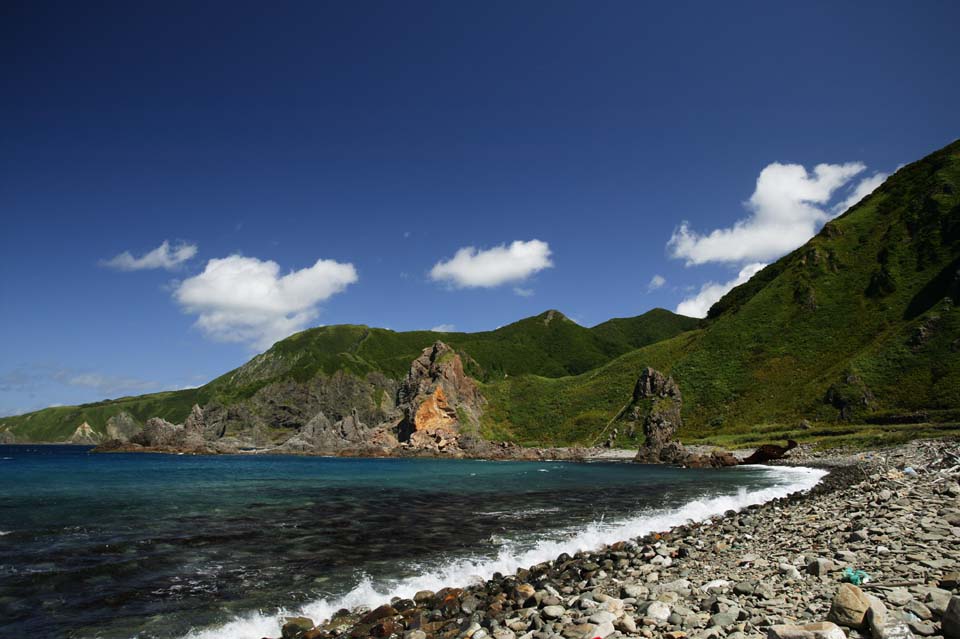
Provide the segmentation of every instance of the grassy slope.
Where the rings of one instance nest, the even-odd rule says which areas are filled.
[[[213,400],[229,403],[249,396],[270,382],[290,378],[302,381],[341,370],[361,376],[375,371],[397,379],[405,375],[412,360],[437,339],[442,339],[467,355],[467,371],[482,381],[535,373],[549,378],[582,373],[605,363],[617,356],[661,337],[675,335],[697,324],[697,320],[655,309],[638,317],[611,321],[591,329],[581,327],[553,310],[491,331],[477,333],[439,333],[428,331],[399,332],[353,325],[339,325],[309,329],[281,341],[243,366],[220,377],[200,388],[112,400],[79,406],[51,408],[20,416],[0,420],[23,440],[56,441],[66,439],[83,420],[101,431],[110,416],[124,409],[141,422],[155,415],[179,422],[185,418],[194,402],[204,404]]]
[[[837,219],[804,246],[775,263],[717,303],[705,328],[625,354],[604,366],[579,376],[554,379],[532,377],[496,381],[484,387],[492,399],[485,426],[488,434],[509,437],[521,442],[591,443],[622,407],[642,366],[650,365],[673,374],[683,390],[687,439],[745,443],[791,431],[802,416],[818,424],[838,422],[838,410],[822,401],[829,387],[851,374],[859,376],[876,400],[854,418],[863,421],[923,409],[920,421],[957,420],[960,397],[960,312],[943,301],[945,296],[960,297],[957,274],[960,246],[960,143],[956,143],[897,172],[882,188]],[[805,435],[856,438],[859,433],[888,431],[891,437],[910,436],[903,427],[833,425],[829,433],[819,424]],[[920,332],[929,336],[925,341],[915,339]]]

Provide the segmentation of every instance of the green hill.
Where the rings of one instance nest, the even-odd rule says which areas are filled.
[[[237,406],[238,420],[263,419],[276,407],[297,413],[297,398],[311,396],[294,382],[326,383],[337,371],[365,381],[370,414],[378,414],[382,390],[403,376],[420,351],[440,337],[463,355],[467,372],[478,380],[488,401],[480,427],[484,436],[530,444],[592,444],[612,433],[642,367],[651,366],[673,375],[684,395],[684,440],[738,445],[788,436],[799,440],[888,441],[959,430],[960,416],[960,312],[953,303],[960,298],[960,142],[901,169],[874,193],[828,224],[808,243],[767,267],[718,301],[703,322],[657,309],[635,318],[615,319],[585,329],[553,310],[485,333],[399,332],[349,325],[314,328],[289,337],[239,368],[197,389],[45,410],[0,421],[20,439],[62,441],[84,420],[101,432],[108,418],[122,410],[141,421],[154,415],[181,422],[194,403]],[[621,432],[622,445],[636,445]]]
[[[960,142],[956,142],[922,160],[901,169],[870,196],[833,221],[805,245],[762,270],[748,282],[732,290],[711,309],[703,328],[629,352],[605,365],[577,376],[553,379],[531,376],[502,380],[484,387],[492,403],[485,417],[487,432],[525,442],[586,443],[597,439],[628,398],[639,371],[649,365],[674,375],[684,395],[685,439],[737,444],[787,434],[808,439],[818,437],[865,437],[896,438],[955,429],[960,419],[960,312],[954,304],[960,297]],[[808,431],[796,427],[801,418],[814,422]]]
[[[534,374],[550,378],[580,374],[640,346],[696,327],[698,320],[657,308],[638,317],[608,322],[592,329],[580,326],[557,311],[552,310],[491,331],[476,333],[438,333],[430,331],[401,332],[355,325],[335,325],[306,330],[281,341],[246,364],[199,388],[111,400],[78,406],[56,407],[0,420],[0,424],[10,429],[20,440],[43,441],[63,441],[84,420],[102,433],[109,417],[125,410],[141,423],[154,415],[176,422],[183,421],[194,403],[217,402],[228,405],[248,398],[267,385],[288,380],[302,382],[341,371],[360,377],[370,373],[381,373],[392,379],[401,379],[409,369],[411,361],[438,338],[465,354],[468,373],[482,381]]]

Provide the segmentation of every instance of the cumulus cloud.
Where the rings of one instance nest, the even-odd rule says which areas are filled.
[[[489,288],[512,282],[519,282],[542,270],[553,266],[549,245],[545,242],[535,239],[528,241],[514,241],[509,246],[504,244],[483,251],[471,246],[459,249],[451,259],[439,262],[430,270],[430,277],[436,281],[445,281],[458,288]]]
[[[882,184],[883,184],[889,175],[885,173],[877,172],[872,176],[862,179],[851,192],[849,196],[832,207],[832,211],[834,215],[839,215],[859,202]]]
[[[706,316],[711,306],[733,288],[746,282],[754,275],[767,265],[763,263],[753,263],[745,266],[740,270],[736,278],[724,283],[708,282],[702,286],[697,294],[681,301],[676,310],[677,314],[701,318]]]
[[[666,284],[666,279],[662,276],[656,273],[651,279],[649,283],[647,288],[648,292],[656,290],[662,287]]]
[[[755,190],[746,205],[751,215],[736,222],[732,227],[716,229],[707,234],[697,233],[685,222],[674,232],[667,245],[672,257],[685,259],[688,266],[712,262],[739,263],[768,260],[778,257],[800,246],[814,235],[818,227],[834,215],[825,208],[837,190],[867,168],[861,162],[841,164],[818,164],[810,174],[802,165],[773,163],[764,168],[757,180]]]
[[[174,269],[196,255],[198,249],[197,245],[181,242],[172,246],[166,239],[161,245],[138,258],[134,257],[130,251],[125,251],[108,260],[101,261],[102,265],[122,271],[131,271],[162,268],[168,270]]]
[[[186,312],[199,315],[195,325],[211,338],[220,341],[249,343],[256,348],[265,349],[278,340],[305,328],[320,313],[317,305],[359,280],[353,264],[320,259],[313,266],[281,275],[280,267],[276,262],[232,254],[226,258],[209,260],[203,272],[176,285],[173,296]]]
[[[451,324],[440,324],[429,329],[434,332],[453,332],[455,329],[455,325]]]

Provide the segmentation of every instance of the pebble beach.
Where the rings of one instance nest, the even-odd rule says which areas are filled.
[[[801,448],[781,463],[824,468],[830,471],[813,489],[712,518],[549,561],[475,584],[453,584],[437,592],[423,591],[408,599],[395,598],[374,609],[341,610],[328,620],[289,617],[275,635],[284,639],[382,638],[409,639],[579,639],[630,637],[681,639],[753,638],[804,639],[960,637],[960,444],[954,441],[920,441],[873,452],[814,452]]]

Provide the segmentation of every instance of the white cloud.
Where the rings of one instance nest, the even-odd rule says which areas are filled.
[[[837,190],[867,168],[861,162],[838,164],[818,164],[810,174],[802,165],[773,163],[764,168],[757,180],[755,191],[746,205],[751,214],[747,218],[737,221],[732,227],[717,229],[705,235],[690,229],[686,221],[676,230],[667,245],[672,257],[685,259],[688,266],[712,262],[740,263],[776,258],[800,246],[814,235],[820,225],[832,217],[832,213],[824,209]]]
[[[865,197],[870,194],[883,183],[890,176],[885,173],[878,172],[872,176],[862,179],[853,190],[848,197],[843,200],[832,207],[832,211],[834,215],[839,215],[859,202]]]
[[[455,329],[455,325],[451,324],[442,324],[432,327],[430,330],[434,332],[453,332]]]
[[[648,292],[656,290],[662,287],[666,284],[666,279],[662,276],[656,273],[651,279],[649,283],[647,288]]]
[[[514,241],[508,246],[504,244],[485,250],[479,250],[471,246],[459,249],[451,260],[437,262],[430,272],[430,277],[436,281],[446,281],[459,288],[489,288],[512,282],[522,281],[539,271],[553,266],[549,245],[545,242],[535,239],[528,241]]]
[[[196,324],[207,336],[220,341],[245,342],[264,350],[276,341],[305,328],[319,313],[317,305],[358,280],[353,264],[320,259],[311,267],[280,275],[280,267],[276,262],[232,254],[226,258],[209,260],[203,272],[178,284],[173,295],[186,312],[199,314]]]
[[[533,296],[536,292],[530,288],[517,287],[513,287],[513,292],[517,295],[523,297],[529,297]]]
[[[683,299],[676,309],[677,314],[701,318],[706,316],[711,306],[733,288],[744,283],[767,265],[763,263],[751,263],[742,268],[735,279],[724,283],[709,282],[703,285],[695,296]]]
[[[101,261],[102,265],[122,271],[130,271],[162,268],[171,271],[181,264],[195,256],[197,252],[197,245],[181,242],[173,246],[170,245],[169,241],[165,240],[160,246],[138,258],[134,257],[129,251],[125,251],[108,260]]]

